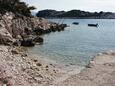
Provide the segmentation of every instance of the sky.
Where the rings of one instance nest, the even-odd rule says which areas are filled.
[[[67,10],[77,9],[87,11],[96,12],[94,11],[100,12],[98,11],[103,11],[107,12],[107,11],[111,12],[115,12],[115,0],[23,0],[26,2],[30,5],[32,5],[36,7],[38,9],[34,10],[37,11],[46,9],[50,9],[59,10],[59,11],[62,10],[69,11]]]

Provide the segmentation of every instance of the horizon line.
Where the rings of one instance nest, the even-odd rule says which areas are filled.
[[[61,11],[65,11],[65,12],[73,10],[78,10],[88,12],[108,12],[115,13],[115,12],[111,11],[101,11],[103,10],[97,11],[93,11],[83,10],[77,9],[65,10],[60,10],[48,8],[39,10],[36,9],[31,12],[37,12],[45,10],[50,10]]]

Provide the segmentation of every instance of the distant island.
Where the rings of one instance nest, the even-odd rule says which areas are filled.
[[[72,18],[87,19],[115,19],[115,13],[109,12],[102,12],[104,11],[96,12],[91,12],[79,10],[75,10],[65,11],[58,11],[50,9],[46,9],[46,10],[37,11],[39,12],[35,15],[39,17],[50,18]]]

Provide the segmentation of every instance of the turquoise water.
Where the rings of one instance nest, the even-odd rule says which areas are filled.
[[[106,51],[109,50],[115,50],[115,20],[97,19],[65,19],[64,22],[65,23],[71,26],[65,29],[65,31],[60,32],[56,32],[49,34],[47,34],[43,36],[44,40],[44,44],[42,45],[37,45],[34,47],[29,49],[32,53],[40,55],[45,57],[46,58],[54,60],[60,63],[68,64],[85,65],[86,65],[93,56],[100,52]],[[99,25],[99,27],[98,28],[94,27],[88,27],[87,24],[89,23],[98,23]],[[60,22],[60,19],[50,19],[50,21]],[[78,22],[81,24],[77,25],[72,25],[72,22]]]

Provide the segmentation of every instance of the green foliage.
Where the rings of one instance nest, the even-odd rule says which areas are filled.
[[[60,17],[58,16],[66,12],[62,11],[50,10],[46,9],[48,10],[43,10],[38,12],[36,15],[36,16],[41,17]]]
[[[51,17],[60,18],[66,17],[69,18],[103,18],[105,16],[106,17],[108,15],[113,14],[110,12],[102,12],[104,11],[98,12],[90,12],[78,10],[62,11],[50,10],[46,9],[48,10],[42,10],[37,13],[37,16],[40,17],[48,17],[53,18]]]
[[[19,1],[21,0],[0,0],[0,13],[4,13],[8,11],[11,12],[15,13],[17,16],[25,16],[30,17],[31,15],[31,10],[34,10],[36,8],[32,6],[30,7],[24,2]]]

